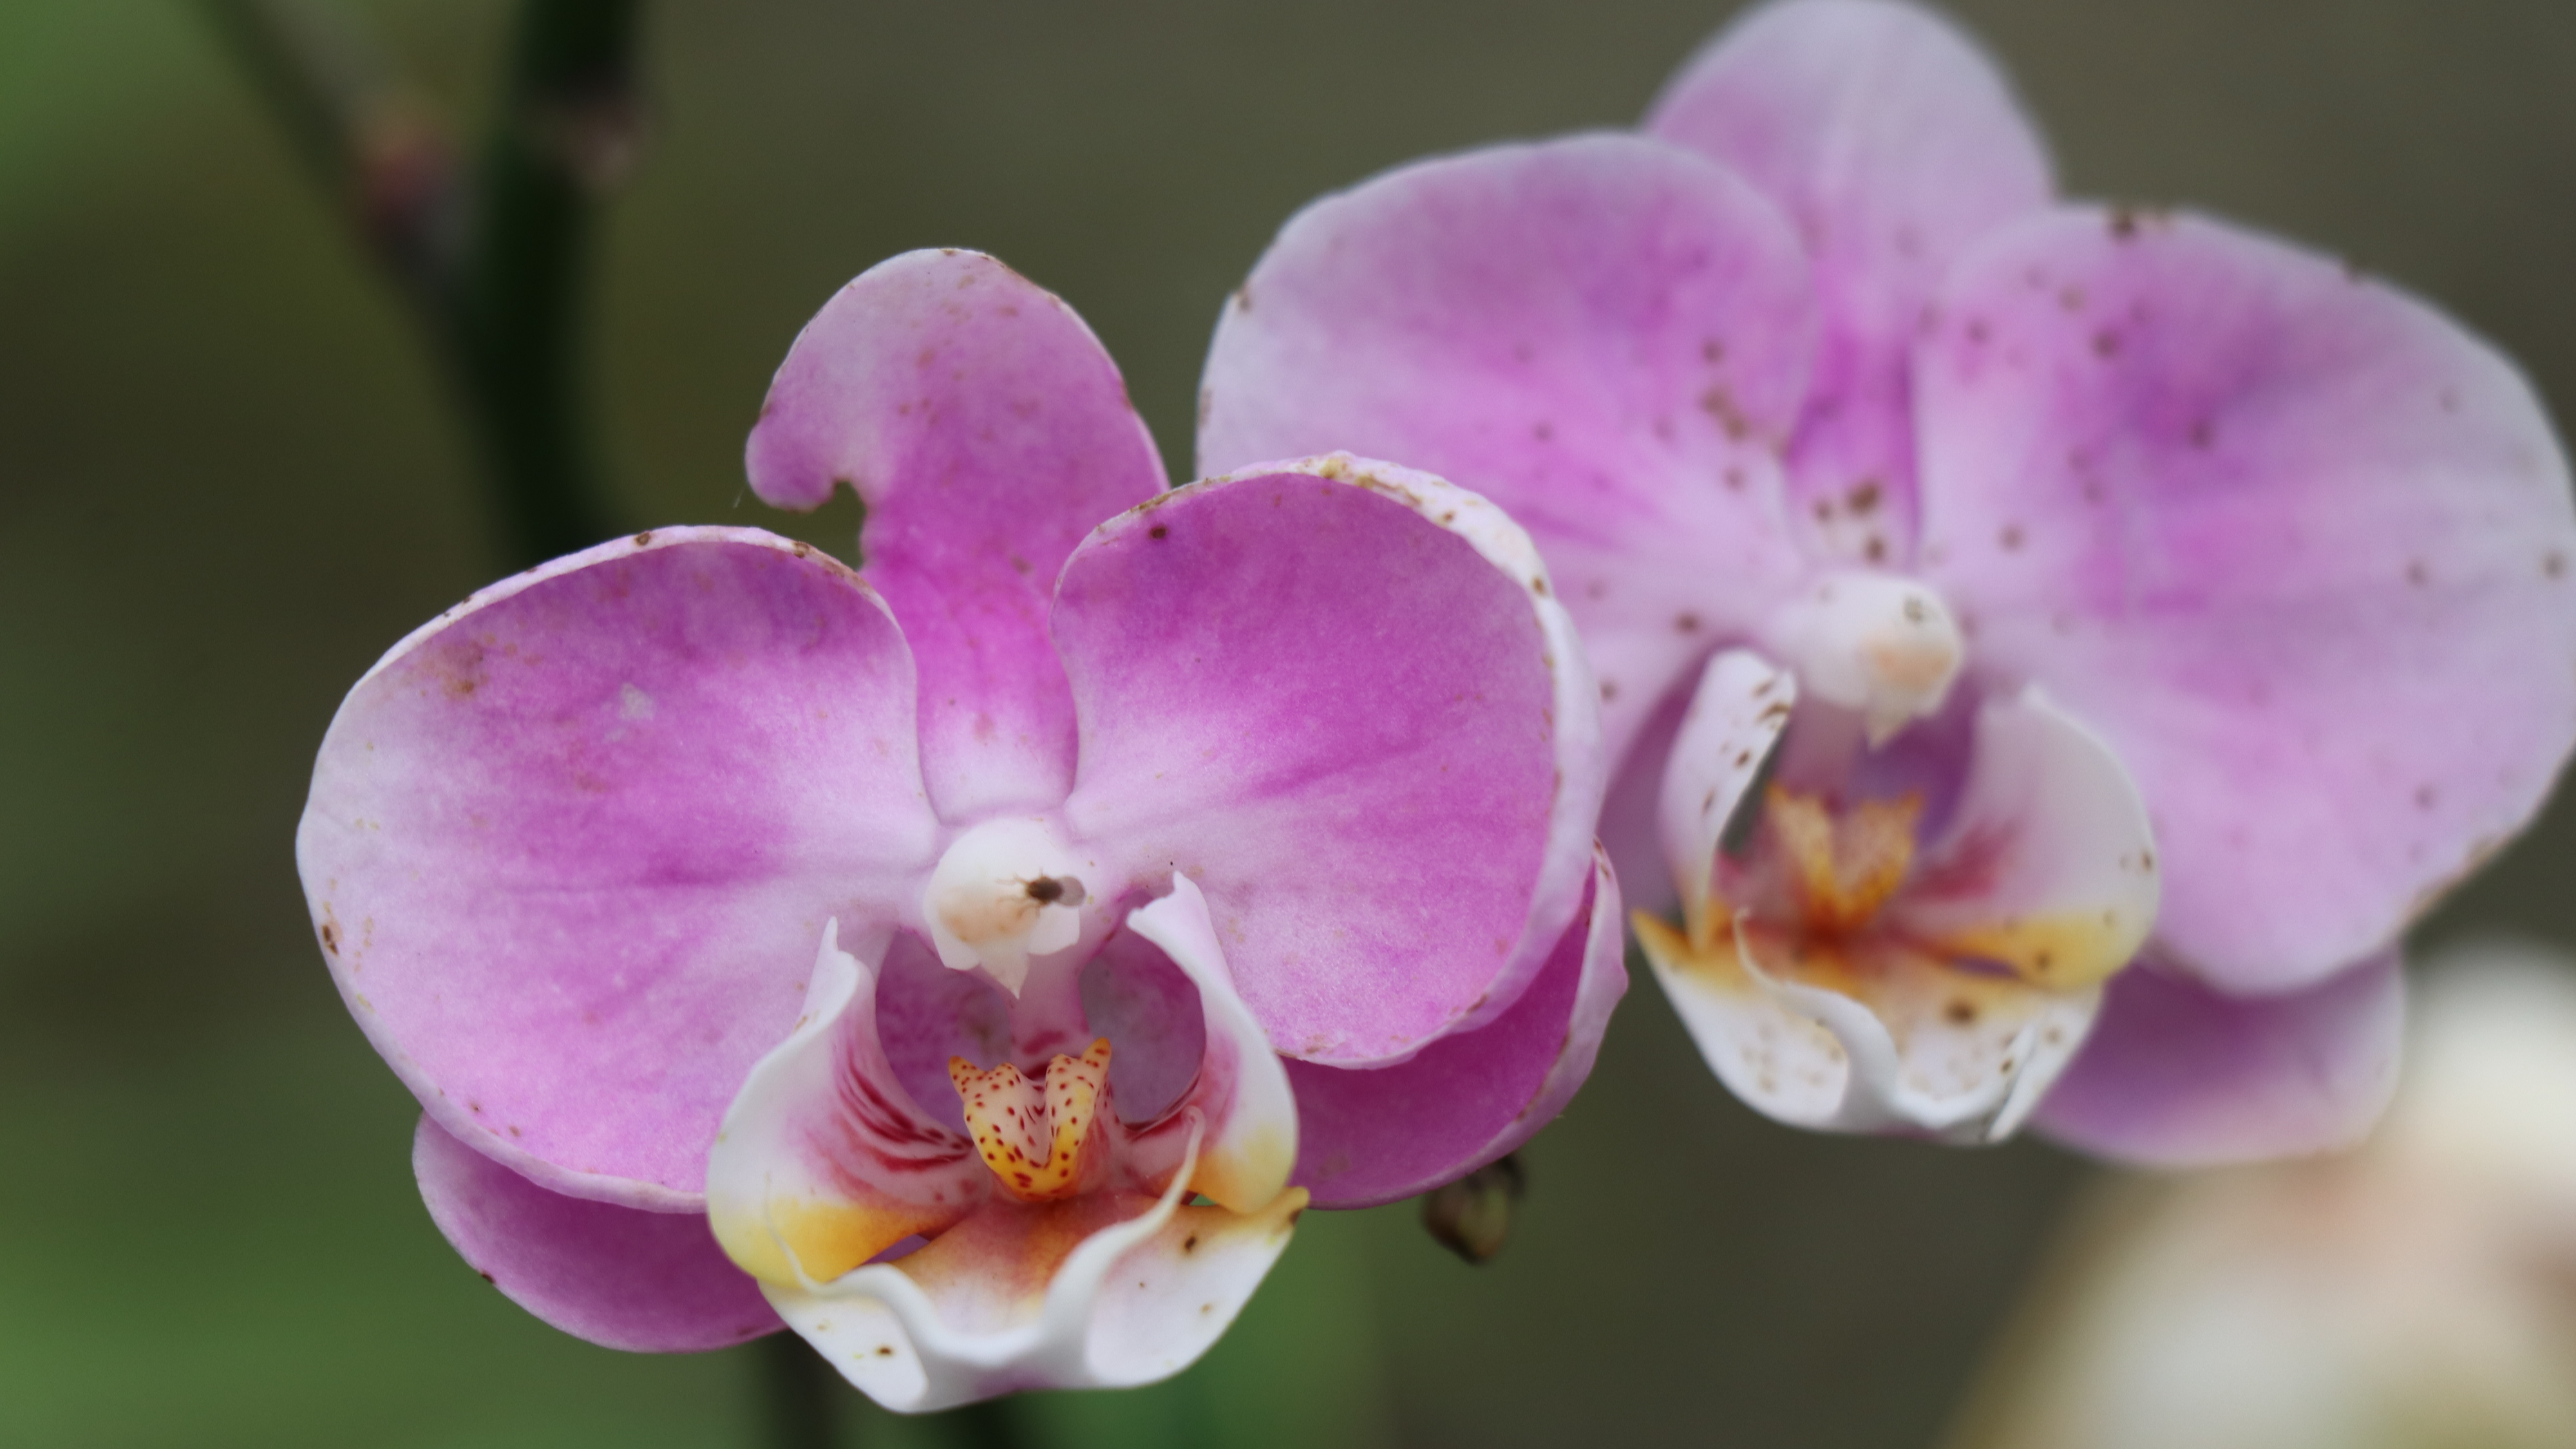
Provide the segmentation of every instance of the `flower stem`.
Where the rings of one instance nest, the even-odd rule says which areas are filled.
[[[598,203],[630,167],[639,139],[634,77],[640,7],[636,0],[525,0],[517,12],[500,102],[470,178],[444,133],[425,119],[405,85],[345,33],[327,32],[315,16],[279,0],[200,0],[309,171],[407,302],[479,447],[492,509],[513,567],[585,547],[617,531],[601,498],[600,468],[590,442],[582,339]]]
[[[763,1417],[760,1442],[769,1449],[828,1449],[837,1444],[835,1402],[845,1388],[831,1366],[794,1332],[778,1332],[756,1341],[749,1347],[759,1360]]]
[[[949,1411],[941,1416],[951,1442],[960,1449],[1023,1449],[1030,1442],[1022,1431],[1008,1399],[992,1399],[969,1404]]]
[[[522,566],[584,547],[613,533],[600,498],[599,464],[589,439],[582,334],[598,201],[631,167],[639,132],[633,77],[638,10],[635,0],[530,0],[522,5],[501,107],[485,142],[453,320],[451,372],[483,444],[497,505]]]

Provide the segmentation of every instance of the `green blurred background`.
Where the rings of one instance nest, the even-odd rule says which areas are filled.
[[[200,18],[182,0],[0,0],[0,1443],[11,1445],[751,1445],[760,1373],[746,1350],[686,1358],[621,1356],[554,1334],[497,1296],[444,1247],[410,1186],[410,1101],[348,1023],[311,945],[289,850],[312,752],[341,693],[383,648],[497,571],[468,456],[404,315],[310,189]],[[849,552],[848,502],[808,519],[774,516],[744,494],[740,439],[795,328],[840,282],[893,251],[934,243],[985,248],[1064,296],[1097,327],[1182,477],[1197,369],[1219,301],[1303,200],[1423,152],[1632,121],[1670,70],[1734,8],[1722,0],[875,3],[699,3],[651,6],[649,152],[607,226],[596,345],[600,422],[620,515],[635,523],[758,522]],[[1757,1446],[1913,1446],[1933,1442],[2086,1167],[2038,1142],[1979,1152],[1793,1135],[1735,1106],[1700,1064],[1651,984],[1639,981],[1585,1096],[1527,1153],[1534,1193],[1502,1258],[1470,1270],[1422,1237],[1411,1207],[1313,1217],[1232,1335],[1180,1380],[1132,1395],[1045,1395],[1012,1409],[1037,1444],[1552,1444],[1662,1440]],[[2553,0],[1996,0],[1957,6],[2014,70],[2075,192],[2200,205],[2337,250],[2444,303],[2524,360],[2564,416],[2576,365],[2576,7]],[[378,34],[452,117],[478,119],[502,39],[501,3],[324,3]],[[2576,822],[2560,811],[2427,929],[2506,927],[2576,940],[2576,906],[2560,885]],[[897,1422],[848,1396],[851,1443],[937,1446],[941,1424]]]

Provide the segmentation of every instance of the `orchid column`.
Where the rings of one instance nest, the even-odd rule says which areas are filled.
[[[547,564],[476,595],[399,645],[353,689],[323,746],[298,851],[321,945],[358,1021],[424,1105],[415,1158],[433,1218],[466,1258],[540,1318],[599,1343],[647,1351],[709,1348],[790,1325],[889,1407],[928,1410],[1028,1387],[1143,1383],[1183,1368],[1220,1334],[1282,1248],[1302,1207],[1382,1203],[1444,1182],[1504,1154],[1551,1118],[1585,1076],[1622,976],[1616,887],[1590,840],[1601,791],[1592,681],[1539,555],[1495,507],[1432,476],[1339,455],[1262,465],[1170,492],[1112,363],[1069,309],[986,257],[925,251],[890,260],[845,288],[799,337],[749,444],[753,486],[772,503],[810,508],[846,481],[868,502],[863,572],[753,528],[659,529]]]

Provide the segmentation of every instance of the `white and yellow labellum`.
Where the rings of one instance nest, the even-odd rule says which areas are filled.
[[[1773,631],[1787,663],[1807,695],[1861,713],[1873,748],[1911,722],[1939,711],[1958,675],[1966,652],[1959,626],[1939,594],[1928,586],[1902,577],[1867,571],[1839,571],[1820,578],[1784,610]]]
[[[2159,893],[2143,800],[2108,745],[2033,690],[1982,702],[1960,790],[1932,828],[1921,793],[1868,796],[1765,779],[1763,767],[1805,682],[1742,650],[1712,660],[1680,729],[1661,800],[1661,832],[1685,906],[1680,928],[1641,913],[1633,923],[1645,954],[1711,1066],[1750,1105],[1792,1125],[1985,1141],[2014,1132],[2072,1057],[2100,1004],[2102,982],[2134,957],[2154,919]]]
[[[1067,949],[1081,938],[1083,905],[1089,897],[1081,874],[1086,864],[1058,841],[1042,820],[1020,818],[984,822],[961,834],[940,857],[925,891],[923,912],[933,944],[943,964],[955,971],[983,969],[997,985],[1017,996],[1026,980],[1031,959]]]

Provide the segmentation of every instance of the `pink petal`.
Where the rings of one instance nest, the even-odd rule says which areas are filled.
[[[1196,484],[1107,524],[1066,567],[1055,624],[1082,718],[1082,780],[1064,808],[1067,821],[1144,888],[1176,869],[1204,888],[1238,988],[1283,1054],[1344,1064],[1384,1060],[1507,1007],[1554,950],[1585,889],[1601,785],[1591,686],[1571,629],[1525,536],[1487,502],[1425,475],[1336,456]]]
[[[1425,468],[1498,502],[1535,536],[1584,635],[1602,690],[1605,734],[1612,759],[1664,691],[1716,638],[1749,630],[1800,566],[1780,514],[1777,454],[1804,400],[1813,321],[1807,265],[1780,213],[1730,174],[1680,150],[1630,136],[1595,135],[1415,163],[1313,204],[1289,222],[1220,320],[1203,387],[1199,463],[1209,473],[1339,448]]]
[[[2539,404],[2511,364],[2427,306],[2314,255],[2210,221],[2070,210],[2011,228],[1967,262],[1942,304],[1946,323],[1920,355],[1927,570],[1970,629],[1972,668],[2034,680],[2104,734],[2143,788],[2167,873],[2159,936],[2171,963],[2233,991],[2276,992],[2313,983],[2391,939],[2417,911],[2531,815],[2576,736],[2576,522],[2564,461]]]
[[[1824,550],[1844,557],[1902,564],[1910,557],[1915,513],[1914,426],[1907,351],[1920,314],[1953,261],[1994,227],[2045,206],[2052,190],[2047,157],[1999,70],[1975,43],[1932,11],[1882,0],[1788,0],[1759,8],[1729,27],[1676,75],[1648,118],[1646,130],[1730,166],[1786,210],[1812,257],[1823,322],[1814,385],[1790,455],[1792,515]]]
[[[570,1197],[542,1188],[458,1140],[424,1115],[416,1131],[412,1161],[422,1194],[437,1227],[465,1260],[505,1295],[551,1326],[601,1346],[638,1352],[688,1352],[724,1347],[775,1331],[782,1326],[753,1279],[736,1268],[718,1248],[701,1212],[658,1213]]]
[[[1050,591],[1064,560],[1094,524],[1162,490],[1161,461],[1107,353],[1071,308],[986,255],[962,251],[914,251],[881,263],[845,287],[809,322],[780,368],[746,450],[754,490],[778,507],[815,508],[846,480],[869,509],[861,541],[866,575],[885,595],[913,648],[921,674],[923,771],[938,811],[951,822],[1057,803],[1071,783],[1075,734],[1070,702],[1044,630]]]
[[[2357,1142],[2378,1119],[2394,1088],[2404,1017],[2404,979],[2392,948],[2296,992],[2270,997],[2229,997],[2146,962],[2114,977],[2094,1032],[2036,1114],[2039,1127],[2068,1144],[2121,1161],[2164,1167],[2198,1167],[2336,1149]]]
[[[1451,1181],[1517,1148],[1560,1112],[1588,1075],[1612,1009],[1627,989],[1619,886],[1605,858],[1598,861],[1586,911],[1568,928],[1541,974],[1508,1012],[1483,1027],[1443,1038],[1398,1066],[1349,1070],[1307,1062],[1289,1062],[1302,1146],[1295,1182],[1310,1189],[1319,1208],[1363,1207],[1407,1197]]]
[[[793,1023],[823,920],[835,913],[888,919],[910,902],[935,841],[913,756],[912,674],[902,638],[873,593],[846,569],[806,546],[753,530],[696,528],[621,539],[505,581],[406,639],[352,689],[323,744],[298,841],[299,865],[326,958],[360,1025],[440,1125],[545,1188],[663,1211],[700,1206],[707,1145],[746,1071]]]

